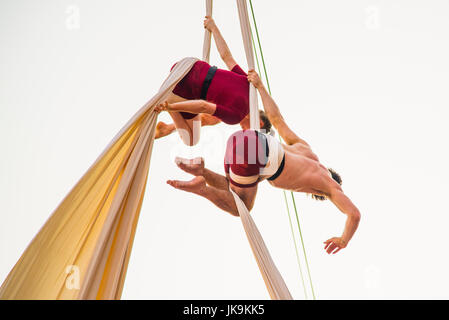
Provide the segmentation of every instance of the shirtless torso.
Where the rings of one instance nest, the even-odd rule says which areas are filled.
[[[319,162],[318,158],[307,145],[300,143],[296,143],[291,145],[282,144],[285,152],[285,165],[283,171],[276,179],[269,182],[272,186],[293,191],[328,196],[332,188],[338,186],[337,182],[333,180],[327,168]]]

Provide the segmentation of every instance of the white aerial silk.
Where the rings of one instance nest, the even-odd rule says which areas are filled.
[[[255,69],[253,50],[251,38],[251,29],[249,21],[248,12],[247,7],[246,0],[237,0],[237,4],[242,35],[247,62],[249,69]],[[250,108],[249,115],[250,113],[250,127],[253,129],[258,130],[260,129],[259,114],[257,95],[257,91],[253,84],[250,84],[249,102]]]
[[[293,299],[280,273],[276,267],[258,229],[250,215],[248,210],[242,200],[230,189],[234,197],[245,232],[265,283],[271,299],[282,300],[286,300]],[[249,21],[246,0],[237,0],[237,4],[243,41],[249,70],[255,68],[254,60]],[[257,99],[257,93],[254,86],[250,83],[250,97],[249,101],[250,107],[250,125],[252,129],[260,130],[259,113]]]

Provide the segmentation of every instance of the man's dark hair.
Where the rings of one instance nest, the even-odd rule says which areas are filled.
[[[342,185],[342,179],[340,175],[334,170],[332,168],[328,168],[328,170],[331,174],[333,179],[340,185]],[[313,197],[316,201],[317,200],[323,201],[327,199],[325,196],[312,194],[312,199]]]
[[[263,123],[263,127],[262,125],[261,129],[264,129],[266,134],[270,133],[270,131],[272,127],[272,125],[270,121],[263,110],[259,110],[259,116]]]

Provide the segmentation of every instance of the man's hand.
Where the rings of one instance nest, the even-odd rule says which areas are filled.
[[[204,22],[204,28],[211,32],[213,32],[213,30],[217,28],[217,27],[214,21],[210,16],[206,16]]]
[[[166,101],[162,103],[156,106],[155,105],[154,112],[159,113],[163,111],[170,111],[171,109],[171,104],[170,104]]]
[[[259,76],[256,72],[256,71],[252,69],[248,71],[248,75],[247,78],[250,83],[251,83],[258,89],[264,86]]]
[[[347,246],[347,242],[343,241],[341,237],[334,237],[324,242],[325,246],[325,248],[324,248],[327,252],[329,254],[334,254],[336,253]]]

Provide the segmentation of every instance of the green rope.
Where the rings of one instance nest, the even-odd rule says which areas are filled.
[[[292,201],[293,201],[296,218],[302,246],[304,255],[309,278],[312,291],[313,299],[316,299],[312,281],[310,269],[307,258],[305,247],[301,230],[300,225],[298,213],[293,192],[291,192]],[[259,49],[263,67],[268,90],[271,96],[271,89],[269,83],[266,66],[264,61],[263,52],[261,44],[258,30],[253,7],[251,0],[249,0],[252,16],[257,38]],[[291,221],[290,213],[288,207],[285,191],[283,191],[285,201],[286,201],[288,213],[290,221]],[[300,266],[301,278],[302,276],[302,270]],[[296,240],[295,242],[295,249],[296,247]],[[260,75],[260,69],[259,72]],[[254,39],[253,42],[254,44]],[[298,252],[297,255],[298,257]]]
[[[288,214],[290,228],[293,239],[296,254],[297,262],[299,267],[301,280],[303,289],[304,291],[305,299],[308,299],[308,297],[305,283],[301,264],[297,246],[296,242],[296,238],[294,234],[293,226],[290,212],[287,199],[285,190],[283,190],[283,193],[286,206]]]
[[[304,291],[305,299],[308,299],[308,296],[305,283],[304,278],[302,267],[301,265],[299,253],[294,232],[292,220],[290,212],[287,198],[285,190],[282,190],[286,207],[288,215],[290,228],[294,244],[297,261],[300,273],[301,283],[302,281],[302,286]],[[254,52],[257,65],[258,73],[261,74],[259,61],[255,44],[252,29],[250,26],[251,40],[252,38],[253,50]]]
[[[259,48],[260,53],[262,62],[264,68],[264,72],[267,84],[267,87],[270,94],[271,96],[271,90],[268,78],[267,72],[263,55],[262,47],[261,46],[260,39],[256,22],[253,8],[251,0],[249,0],[252,15],[255,29],[258,42]]]
[[[314,300],[316,299],[313,285],[311,275],[307,257],[305,248],[302,234],[300,224],[296,206],[295,198],[294,197],[293,192],[291,192],[291,195],[294,207],[299,233],[301,240],[303,251],[304,256],[308,273],[309,278],[312,292],[312,295]]]

